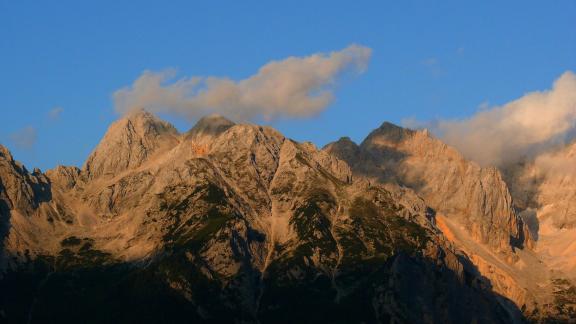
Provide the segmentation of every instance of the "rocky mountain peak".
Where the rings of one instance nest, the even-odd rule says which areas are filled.
[[[311,143],[292,141],[273,128],[249,124],[236,124],[219,115],[203,117],[188,133],[180,135],[173,126],[140,109],[115,122],[81,169],[61,166],[43,173],[39,170],[29,173],[14,160],[6,148],[0,146],[0,269],[0,310],[12,318],[41,318],[45,315],[70,314],[70,318],[84,318],[86,309],[95,309],[90,297],[112,290],[111,298],[97,304],[98,309],[116,309],[129,320],[142,309],[151,309],[142,319],[164,320],[165,304],[153,309],[159,300],[179,306],[170,309],[168,320],[228,322],[242,314],[242,322],[269,323],[285,317],[291,322],[334,321],[349,315],[353,322],[451,322],[513,322],[522,318],[519,307],[531,313],[535,308],[531,294],[540,292],[548,277],[518,276],[540,265],[522,245],[530,241],[514,211],[509,191],[497,168],[481,168],[425,131],[413,131],[385,122],[358,145],[346,136],[319,150]],[[21,287],[33,287],[22,304],[47,305],[14,311],[2,297],[15,295]],[[25,269],[33,261],[44,265],[51,273],[34,273],[37,279],[22,276],[18,269]],[[104,275],[95,282],[88,270],[96,270]],[[538,303],[545,306],[550,301],[546,295]],[[142,300],[135,310],[129,300]],[[66,308],[77,300],[81,301],[78,307]],[[511,255],[525,257],[510,262]],[[309,318],[321,310],[320,318]]]
[[[14,160],[8,149],[0,145],[0,198],[5,197],[5,205],[19,211],[26,213],[31,213],[38,205],[42,201],[50,198],[48,179],[43,175],[39,169],[35,169],[31,174],[20,162]]]
[[[83,168],[84,174],[90,178],[94,178],[104,175],[114,175],[129,168],[137,167],[154,155],[168,150],[175,146],[179,143],[179,133],[171,124],[160,119],[144,110],[138,110],[128,114],[111,125],[104,137],[87,160]]]
[[[336,141],[332,143],[331,143],[327,145],[337,144],[338,146],[345,147],[350,147],[350,148],[354,147],[358,147],[358,146],[350,137],[346,136],[342,137],[341,137]]]
[[[4,146],[0,144],[0,158],[3,158],[9,161],[12,161],[13,159],[13,158],[9,150]]]
[[[129,129],[141,134],[144,136],[158,136],[162,134],[167,133],[177,136],[178,132],[174,126],[143,109],[139,109],[131,112],[116,122],[109,128],[108,133],[114,130],[124,130]]]
[[[220,115],[216,114],[212,114],[202,118],[196,123],[194,127],[189,130],[186,135],[186,138],[196,138],[206,136],[214,137],[222,133],[231,127],[235,125],[235,123],[224,117]]]
[[[346,147],[354,147],[342,140],[330,145],[326,148],[338,157],[347,160],[357,175],[368,177],[384,183],[397,183],[412,189],[426,200],[429,205],[438,212],[449,217],[455,217],[469,231],[471,236],[479,242],[487,244],[501,252],[508,254],[511,250],[510,242],[512,237],[515,244],[524,244],[528,239],[527,230],[515,214],[510,193],[498,170],[494,168],[480,168],[476,163],[467,160],[455,149],[429,135],[427,131],[416,131],[400,127],[391,123],[386,122],[370,133],[360,146],[358,151],[347,151]]]
[[[354,165],[356,161],[359,157],[360,151],[360,147],[348,137],[341,137],[340,139],[334,142],[328,144],[322,149],[332,155],[341,159],[347,162],[352,166]]]
[[[326,146],[331,145],[335,145],[341,149],[356,150],[360,147],[349,137],[340,137],[336,142],[330,143]]]
[[[410,129],[401,127],[392,123],[386,121],[382,123],[380,127],[372,131],[367,137],[364,142],[369,142],[376,138],[384,138],[389,141],[399,142],[412,135],[417,132]]]

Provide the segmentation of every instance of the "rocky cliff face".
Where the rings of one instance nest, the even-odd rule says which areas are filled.
[[[507,180],[510,184],[511,190],[517,205],[521,210],[540,209],[540,221],[549,221],[551,226],[558,229],[567,228],[574,228],[576,224],[576,207],[573,202],[576,197],[576,143],[572,143],[566,146],[559,147],[554,150],[537,156],[517,164],[506,166],[504,170]]]
[[[511,191],[521,215],[526,219],[536,240],[536,251],[550,268],[573,280],[576,279],[576,248],[573,243],[576,232],[576,206],[574,202],[576,198],[576,143],[572,143],[568,145],[559,147],[552,151],[544,153],[521,163],[506,166],[504,170],[507,180],[511,185]]]
[[[173,126],[160,120],[154,116],[143,111],[133,112],[131,116],[119,120],[112,124],[104,138],[92,154],[90,155],[83,168],[84,175],[90,179],[102,176],[114,176],[125,170],[132,169],[138,167],[155,156],[159,155],[168,151],[178,143],[178,132]]]
[[[516,302],[534,321],[542,321],[547,318],[562,318],[562,312],[557,308],[568,307],[572,302],[558,302],[555,281],[568,279],[573,271],[574,259],[570,245],[572,233],[565,233],[563,237],[555,234],[542,241],[542,231],[533,231],[527,224],[535,223],[528,217],[520,217],[517,213],[519,204],[514,201],[499,170],[492,168],[481,168],[474,163],[463,158],[459,152],[434,138],[426,130],[414,131],[386,123],[374,130],[359,146],[346,137],[326,146],[324,151],[348,162],[355,178],[367,178],[373,183],[393,183],[412,189],[436,212],[436,224],[453,244],[466,254],[483,275],[492,282],[494,291]],[[509,181],[513,192],[534,188],[521,181]],[[561,190],[563,197],[547,195],[552,202],[566,199],[569,194]],[[561,255],[553,260],[549,255]],[[565,269],[564,273],[557,273],[561,269]],[[542,242],[556,242],[550,245]]]
[[[0,252],[0,269],[4,269],[18,260],[23,260],[37,247],[43,244],[42,239],[42,233],[36,230],[36,223],[40,229],[50,220],[56,204],[51,204],[52,198],[52,193],[49,179],[37,169],[30,173],[25,167],[15,160],[5,147],[0,146],[0,234],[2,250]],[[14,228],[20,229],[16,232]]]
[[[143,111],[115,122],[82,169],[61,166],[44,174],[38,171],[29,174],[3,147],[0,153],[0,210],[3,238],[3,277],[0,281],[0,319],[17,322],[83,321],[88,313],[93,321],[146,322],[314,322],[513,322],[522,319],[519,309],[507,299],[492,291],[491,284],[437,227],[428,204],[411,190],[393,183],[379,184],[356,174],[345,161],[308,143],[294,142],[271,128],[254,125],[236,125],[216,115],[202,120],[188,133],[180,134],[170,125]],[[518,234],[511,219],[498,220],[501,205],[506,205],[506,196],[496,206],[479,209],[493,218],[479,227],[478,237],[488,240],[503,239],[502,233],[483,233],[484,227],[505,224],[511,236]],[[480,193],[485,205],[492,202],[490,194]],[[375,154],[370,143],[358,149]],[[446,210],[459,207],[451,203]],[[482,208],[474,205],[466,210]]]
[[[378,183],[396,183],[414,190],[437,212],[436,224],[450,241],[467,255],[485,277],[493,283],[493,289],[521,306],[533,321],[568,321],[576,315],[573,310],[576,298],[572,288],[576,266],[572,244],[573,238],[576,233],[571,224],[573,187],[575,182],[573,169],[575,152],[574,143],[518,164],[502,168],[503,177],[495,168],[480,168],[472,162],[466,160],[455,150],[430,136],[426,131],[410,131],[385,122],[380,128],[371,133],[361,145],[357,145],[345,137],[325,147],[324,151],[343,159],[351,165],[355,177],[367,177]]]
[[[454,218],[465,227],[471,236],[479,242],[486,244],[500,252],[510,255],[512,248],[532,245],[529,232],[515,212],[507,185],[496,168],[481,168],[473,162],[464,159],[460,153],[433,137],[426,131],[415,131],[399,127],[385,122],[381,127],[373,131],[359,146],[345,138],[326,146],[325,151],[347,161],[358,175],[368,177],[383,183],[393,182],[414,189],[437,212],[449,218]]]

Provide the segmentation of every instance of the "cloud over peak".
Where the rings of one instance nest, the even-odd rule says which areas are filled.
[[[553,146],[573,138],[576,127],[576,74],[567,71],[557,79],[550,90],[529,93],[518,99],[501,106],[489,108],[484,108],[468,119],[440,121],[433,127],[434,131],[449,144],[455,146],[467,157],[483,165],[491,165],[500,166],[517,161],[525,157],[533,157],[549,149]]]
[[[20,149],[31,149],[36,142],[37,138],[37,132],[35,128],[31,126],[27,126],[15,132],[10,135],[10,139],[15,146]]]
[[[332,102],[334,89],[337,79],[343,72],[350,71],[361,73],[366,69],[371,55],[371,49],[360,45],[351,45],[345,49],[328,53],[318,53],[304,57],[289,57],[283,60],[270,62],[261,67],[257,73],[245,79],[236,81],[223,77],[212,77],[196,76],[174,80],[176,73],[172,70],[157,72],[146,71],[129,87],[118,90],[113,94],[116,110],[120,113],[125,113],[135,109],[143,108],[149,111],[176,114],[192,119],[211,113],[219,113],[238,120],[248,120],[260,117],[267,119],[283,117],[307,117],[319,113]]]
[[[56,120],[60,117],[64,110],[62,107],[57,106],[57,107],[52,108],[48,113],[48,117],[53,120]]]

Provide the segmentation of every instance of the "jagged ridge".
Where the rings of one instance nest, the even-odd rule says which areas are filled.
[[[378,184],[352,172],[347,163],[308,144],[293,142],[271,128],[254,125],[235,125],[218,116],[204,119],[187,134],[180,134],[170,125],[145,112],[138,112],[114,123],[82,169],[61,167],[43,174],[16,173],[13,181],[18,187],[45,177],[50,199],[33,197],[18,210],[9,205],[2,213],[10,226],[3,251],[7,272],[0,284],[2,316],[12,319],[30,315],[35,322],[60,319],[79,320],[86,312],[102,320],[113,314],[126,321],[169,319],[173,321],[219,321],[235,319],[269,322],[318,320],[384,322],[395,321],[420,322],[426,319],[435,322],[511,322],[521,317],[518,308],[490,290],[490,284],[464,255],[459,253],[434,224],[434,216],[424,201],[410,190],[393,184]],[[18,289],[23,302],[39,295],[30,309],[21,310],[8,300],[7,294]],[[3,153],[0,177],[4,182],[16,168]],[[78,302],[77,290],[91,297],[85,302]],[[58,301],[77,302],[72,309]],[[120,297],[108,300],[110,290]],[[22,290],[23,279],[30,283]]]

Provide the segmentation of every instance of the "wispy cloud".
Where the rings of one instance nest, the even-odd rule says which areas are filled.
[[[58,106],[51,109],[48,113],[48,117],[53,120],[57,120],[60,117],[64,110],[63,108]]]
[[[10,135],[10,139],[17,148],[24,149],[29,149],[33,147],[36,142],[37,138],[37,132],[35,128],[31,126],[28,126],[15,132]]]
[[[423,59],[421,63],[426,66],[430,67],[435,66],[437,66],[439,62],[438,63],[438,59],[431,57],[432,58]]]
[[[423,59],[420,63],[427,68],[429,72],[435,77],[441,76],[444,72],[442,68],[438,59],[434,57]]]
[[[171,70],[160,72],[146,71],[129,87],[118,90],[113,94],[116,110],[121,113],[141,108],[154,112],[172,113],[193,119],[206,114],[216,112],[238,120],[248,120],[260,117],[267,119],[282,117],[306,117],[319,113],[332,102],[337,79],[345,70],[360,73],[366,69],[371,55],[371,49],[360,45],[352,45],[342,50],[329,53],[319,53],[304,57],[290,57],[280,61],[272,61],[261,67],[257,73],[243,80],[235,81],[225,77],[213,77],[195,76],[174,80],[175,72]]]
[[[456,147],[467,157],[474,160],[483,165],[489,165],[502,166],[526,157],[533,157],[546,151],[555,145],[573,138],[576,130],[576,75],[571,72],[566,72],[555,81],[553,87],[549,90],[529,93],[518,99],[501,106],[480,109],[475,115],[467,119],[459,120],[440,120],[430,125],[433,131],[446,142]]]

